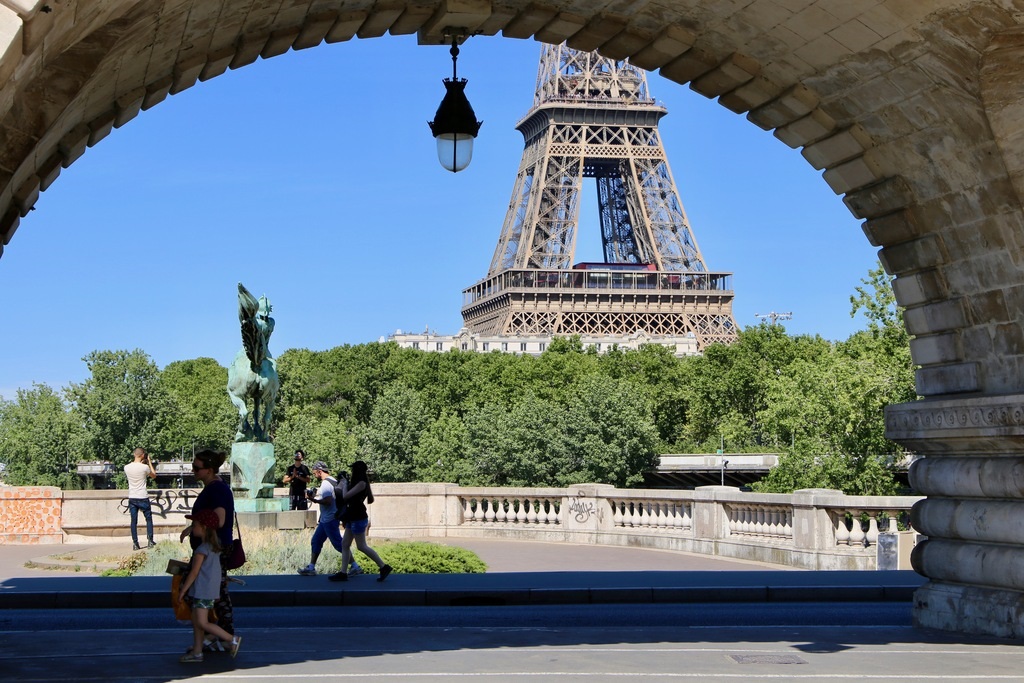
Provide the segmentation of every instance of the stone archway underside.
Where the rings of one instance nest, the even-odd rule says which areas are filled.
[[[911,335],[918,391],[927,400],[888,408],[887,434],[926,456],[911,474],[916,488],[929,497],[915,509],[915,526],[930,538],[915,551],[915,566],[932,580],[916,595],[915,616],[921,625],[1002,635],[1024,636],[1024,250],[1024,99],[1024,1],[1014,0],[413,0],[0,0],[0,255],[43,190],[90,147],[146,109],[195,84],[256,61],[327,42],[416,33],[423,43],[438,43],[445,27],[571,46],[635,63],[706,95],[797,149],[857,217],[890,274]]]

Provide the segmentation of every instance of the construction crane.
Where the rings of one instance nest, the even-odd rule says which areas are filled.
[[[784,312],[780,313],[772,311],[767,314],[755,314],[756,317],[760,318],[762,322],[769,319],[771,325],[775,325],[779,320],[792,320],[792,312]]]

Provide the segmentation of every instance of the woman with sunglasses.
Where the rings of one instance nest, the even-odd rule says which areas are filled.
[[[217,533],[221,548],[221,571],[220,594],[213,605],[218,625],[230,634],[234,634],[232,603],[228,592],[226,563],[231,554],[233,545],[232,523],[234,518],[234,500],[230,486],[217,474],[227,457],[225,453],[208,449],[203,449],[194,455],[192,469],[196,480],[202,482],[203,488],[193,504],[192,515],[202,510],[212,510],[216,515],[218,524]],[[193,533],[193,528],[191,524],[181,532],[180,539],[183,542],[187,536],[194,550],[203,540]]]

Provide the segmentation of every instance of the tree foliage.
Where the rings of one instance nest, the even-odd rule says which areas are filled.
[[[164,421],[158,441],[164,450],[178,454],[191,453],[192,447],[209,447],[221,450],[228,449],[235,433],[238,420],[237,412],[227,398],[227,370],[211,357],[169,363],[160,374],[160,385],[168,400],[172,411],[170,419]]]
[[[413,479],[414,457],[421,434],[429,424],[430,417],[418,392],[399,382],[386,387],[375,404],[368,423],[360,435],[358,453],[376,473],[382,481],[409,481]]]
[[[161,428],[172,415],[172,405],[169,397],[159,381],[159,368],[141,349],[130,351],[94,351],[83,358],[91,374],[82,384],[70,384],[65,391],[65,398],[71,404],[71,419],[81,427],[76,436],[76,452],[80,459],[98,459],[113,462],[116,476],[123,478],[122,468],[131,458],[131,453],[136,447],[143,446],[158,452],[165,450],[164,434]]]
[[[78,459],[72,459],[72,435],[71,418],[60,395],[47,385],[36,384],[30,389],[19,389],[14,400],[0,402],[0,461],[6,464],[5,479],[13,483],[22,482],[38,485],[55,485],[67,488],[81,488],[81,483],[75,475],[67,473]]]
[[[282,476],[295,449],[303,448],[310,460],[325,460],[334,471],[362,457],[382,481],[445,481],[464,485],[557,486],[589,482],[636,486],[664,452],[780,452],[780,464],[757,489],[780,492],[809,487],[837,488],[849,493],[888,493],[894,489],[891,461],[898,448],[884,438],[883,407],[915,399],[909,342],[887,278],[880,266],[870,271],[851,299],[852,314],[864,313],[868,327],[839,343],[810,335],[788,335],[782,326],[763,324],[742,330],[735,344],[709,346],[701,356],[678,359],[660,345],[598,354],[575,337],[554,340],[540,357],[502,353],[426,353],[383,342],[321,350],[291,349],[277,357],[282,386],[273,428],[279,471]],[[85,358],[90,378],[59,392],[39,385],[0,405],[0,457],[11,483],[69,482],[67,461],[107,459],[120,468],[139,444],[163,458],[190,451],[192,444],[228,448],[237,416],[225,394],[226,370],[210,357],[179,361],[160,370],[144,352],[94,351]]]

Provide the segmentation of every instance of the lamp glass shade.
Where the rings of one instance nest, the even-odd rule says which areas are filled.
[[[442,133],[436,137],[438,160],[445,169],[455,173],[465,169],[471,161],[474,137],[465,133]]]
[[[482,123],[476,120],[473,109],[465,95],[466,79],[444,79],[446,93],[436,112],[434,121],[428,123],[437,142],[438,157],[442,166],[453,173],[466,169],[472,158],[472,145]]]

